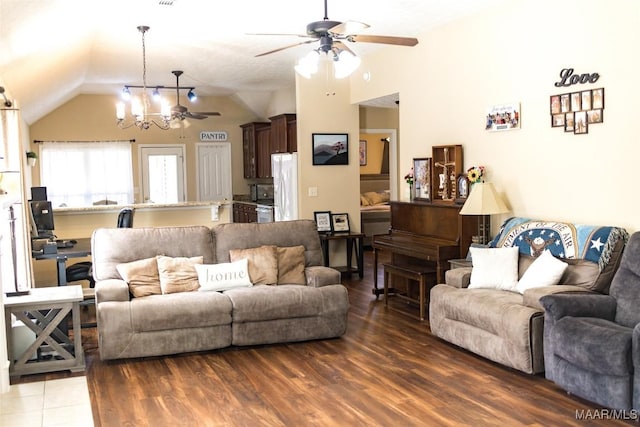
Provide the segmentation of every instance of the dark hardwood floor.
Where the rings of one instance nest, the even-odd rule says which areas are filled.
[[[531,376],[498,365],[433,337],[429,331],[429,325],[414,318],[418,309],[398,300],[394,310],[372,296],[372,257],[369,251],[365,258],[365,277],[361,281],[356,275],[343,281],[349,290],[351,306],[347,334],[341,338],[300,343],[229,349],[200,353],[104,362],[99,359],[95,329],[83,329],[83,341],[87,362],[87,376],[96,426],[389,426],[546,426],[625,425],[632,422],[576,419],[577,412],[594,414],[598,406],[569,395],[541,376]],[[19,381],[27,382],[75,375],[68,372],[24,377]]]

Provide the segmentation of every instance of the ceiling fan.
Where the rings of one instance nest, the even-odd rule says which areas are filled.
[[[354,32],[358,32],[369,27],[369,25],[361,22],[353,21],[348,21],[342,22],[329,20],[327,9],[327,0],[324,0],[324,17],[322,21],[317,21],[309,23],[306,28],[308,34],[274,34],[256,33],[253,35],[267,35],[272,36],[276,35],[306,37],[311,39],[305,41],[286,46],[258,54],[256,57],[264,56],[290,48],[319,41],[321,46],[316,50],[326,53],[332,51],[336,54],[343,50],[353,53],[343,41],[372,43],[405,46],[415,46],[418,42],[417,38],[407,37],[373,35],[358,35]]]
[[[183,71],[177,70],[171,72],[176,76],[176,105],[171,107],[171,120],[176,120],[176,119],[181,121],[189,118],[201,120],[206,118],[210,116],[219,116],[222,115],[218,112],[192,112],[188,111],[187,107],[180,104],[180,89],[187,89],[185,88],[181,88],[179,82],[179,78],[183,73]]]

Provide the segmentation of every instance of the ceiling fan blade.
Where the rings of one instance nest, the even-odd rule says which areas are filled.
[[[221,116],[221,113],[217,112],[193,112],[193,114],[196,114],[208,116]]]
[[[357,33],[371,26],[363,22],[353,21],[346,21],[333,27],[328,30],[329,33],[336,34],[347,35]]]
[[[348,46],[340,41],[334,39],[333,46],[341,50],[344,50],[350,53],[355,56],[357,56]]]
[[[291,45],[290,45],[276,49],[256,55],[255,56],[255,57],[259,57],[274,53],[290,48],[305,44],[314,43],[318,39],[313,39],[309,40]]]
[[[203,114],[188,112],[188,111],[184,113],[184,117],[187,118],[197,119],[200,120],[205,119],[209,116],[205,115],[201,115]]]
[[[408,46],[414,46],[418,44],[418,39],[409,37],[384,36],[372,35],[350,35],[347,39],[352,42],[357,42],[374,43],[395,45]]]
[[[283,33],[282,33],[244,33],[247,35],[269,36],[289,36],[305,38],[311,37],[313,37],[306,34]]]

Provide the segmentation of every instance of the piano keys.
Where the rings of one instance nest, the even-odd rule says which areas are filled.
[[[462,206],[450,204],[437,204],[417,202],[391,202],[391,227],[388,234],[373,236],[374,262],[374,287],[372,291],[377,296],[383,293],[383,289],[378,288],[378,251],[382,250],[391,252],[392,262],[396,264],[423,265],[428,262],[436,267],[438,283],[444,283],[444,274],[448,267],[448,260],[465,257],[471,242],[471,237],[478,234],[478,217],[470,215],[458,215]]]

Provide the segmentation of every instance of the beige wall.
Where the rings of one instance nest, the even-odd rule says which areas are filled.
[[[640,2],[633,0],[566,0],[559,9],[557,1],[518,1],[453,23],[419,36],[420,44],[413,48],[388,48],[364,59],[360,69],[351,79],[352,103],[398,92],[401,100],[400,125],[402,140],[399,145],[400,176],[410,167],[412,158],[430,156],[432,145],[460,144],[464,146],[464,168],[480,164],[487,167],[487,180],[493,182],[512,208],[512,212],[494,219],[494,230],[503,219],[511,215],[572,221],[581,223],[621,225],[631,231],[640,230],[640,199],[635,196],[636,172],[640,150],[635,122],[640,89],[636,73],[640,68],[640,56],[635,54],[640,36]],[[588,135],[574,135],[550,126],[549,95],[605,87],[604,123],[590,126]],[[495,133],[484,131],[484,117],[489,106],[510,102],[521,102],[521,130]],[[600,73],[597,83],[560,88],[554,86],[561,69],[571,67],[579,73]],[[365,82],[361,77],[364,71],[371,71],[371,81]]]
[[[299,160],[299,204],[300,218],[313,219],[313,211],[330,211],[334,213],[348,213],[352,230],[360,231],[359,194],[359,168],[358,145],[359,137],[358,106],[349,102],[349,79],[336,80],[331,77],[327,78],[322,69],[312,80],[296,76],[297,110],[297,136]],[[349,137],[349,164],[333,166],[312,166],[312,133],[347,133]],[[309,197],[309,187],[317,188],[318,197]]]
[[[115,105],[119,100],[119,96],[97,95],[79,95],[30,126],[30,140],[124,140],[135,139],[132,149],[135,182],[133,187],[139,188],[138,148],[139,144],[182,144],[186,145],[187,185],[187,197],[189,201],[197,200],[195,166],[196,158],[195,149],[201,131],[208,130],[227,131],[232,149],[233,194],[248,194],[249,190],[243,177],[242,162],[242,134],[239,125],[256,119],[255,115],[229,97],[199,97],[196,104],[185,103],[191,111],[218,111],[223,115],[202,120],[189,120],[190,126],[183,129],[160,130],[154,127],[144,132],[135,127],[123,130],[116,126],[115,113]],[[34,185],[47,185],[40,182],[38,168],[32,168]],[[141,193],[136,192],[136,202],[140,202]]]

